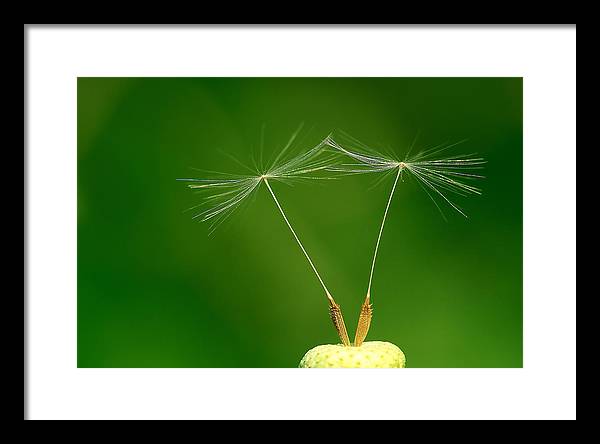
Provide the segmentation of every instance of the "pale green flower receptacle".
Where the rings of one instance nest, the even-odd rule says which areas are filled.
[[[406,361],[405,355],[400,348],[390,342],[376,341],[364,342],[360,347],[349,346],[345,346],[341,344],[334,345],[330,344],[317,346],[307,352],[300,362],[299,367],[302,368],[404,368]]]

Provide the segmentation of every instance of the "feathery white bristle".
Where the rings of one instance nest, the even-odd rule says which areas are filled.
[[[329,171],[345,174],[359,174],[389,172],[396,169],[410,173],[424,189],[440,211],[442,211],[434,196],[440,199],[462,215],[466,216],[463,210],[447,196],[448,192],[463,196],[474,194],[481,194],[481,189],[467,183],[468,180],[485,178],[473,172],[481,169],[486,162],[483,158],[470,155],[439,157],[441,153],[464,142],[464,140],[452,144],[444,143],[422,151],[413,156],[409,156],[412,146],[403,160],[379,153],[344,133],[344,138],[348,139],[348,143],[345,147],[330,136],[325,141],[332,149],[351,158],[356,162],[351,164],[343,163],[330,167]]]
[[[265,179],[291,184],[295,181],[334,179],[329,171],[336,163],[341,155],[326,150],[327,146],[324,140],[308,151],[290,156],[290,152],[302,128],[302,124],[294,133],[269,166],[262,170],[258,165],[253,169],[243,164],[232,156],[227,154],[233,160],[255,174],[235,175],[223,173],[210,172],[215,176],[224,176],[224,178],[202,179],[190,178],[176,179],[180,181],[189,182],[188,187],[202,195],[202,202],[185,211],[198,210],[192,218],[205,222],[211,221],[210,231],[211,233],[247,201],[256,191]],[[262,164],[262,149],[264,134],[264,128],[261,132],[261,151],[258,163]]]

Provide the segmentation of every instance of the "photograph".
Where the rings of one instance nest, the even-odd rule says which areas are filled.
[[[522,149],[522,78],[77,78],[77,367],[190,367],[519,368],[523,366]]]

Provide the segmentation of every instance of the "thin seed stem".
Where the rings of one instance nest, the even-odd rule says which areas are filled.
[[[404,164],[400,164],[398,167],[398,171],[386,206],[382,222],[377,239],[369,278],[369,282],[366,296],[360,311],[359,318],[354,341],[354,346],[359,347],[362,345],[368,333],[371,324],[373,311],[371,302],[370,301],[370,294],[372,281],[376,259],[381,238],[388,212],[395,190],[396,186],[401,174]]]
[[[340,306],[334,300],[323,281],[315,266],[288,219],[285,213],[269,183],[266,177],[261,176],[265,183],[274,200],[286,223],[304,254],[322,286],[325,292],[329,302],[329,310],[331,319],[343,345],[346,346],[350,346],[350,342]]]
[[[312,269],[316,275],[320,283],[325,291],[327,296],[330,301],[334,300],[333,299],[316,268],[292,226],[270,185],[267,179],[268,178],[264,178],[264,182],[273,198],[287,225],[292,233],[294,237],[308,261]]]
[[[402,170],[402,165],[398,165],[398,172],[395,179],[385,210],[381,226],[379,232],[376,244],[370,273],[368,286],[366,300],[367,302],[370,298],[370,294],[375,264],[378,252],[379,246],[388,212],[395,190],[396,186],[401,174]]]

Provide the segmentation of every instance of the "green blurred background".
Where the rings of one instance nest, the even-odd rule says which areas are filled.
[[[259,150],[261,126],[265,125],[265,155],[279,151],[301,122],[305,122],[302,147],[310,148],[334,129],[341,129],[374,147],[390,147],[402,155],[420,130],[417,148],[469,138],[451,154],[475,152],[487,158],[482,196],[455,200],[468,212],[469,220],[445,207],[447,223],[424,192],[412,179],[400,184],[390,210],[373,283],[374,320],[367,340],[391,341],[405,350],[408,367],[522,367],[522,78],[78,78],[78,367],[296,367],[303,354],[313,346],[337,341],[322,290],[264,186],[254,201],[208,237],[208,225],[193,221],[185,209],[197,204],[199,199],[175,178],[203,176],[190,168],[242,173],[242,168],[218,150],[229,153],[248,165]],[[289,217],[345,315],[351,338],[365,293],[373,247],[393,177],[372,189],[376,176],[362,175],[317,184],[273,185]]]

